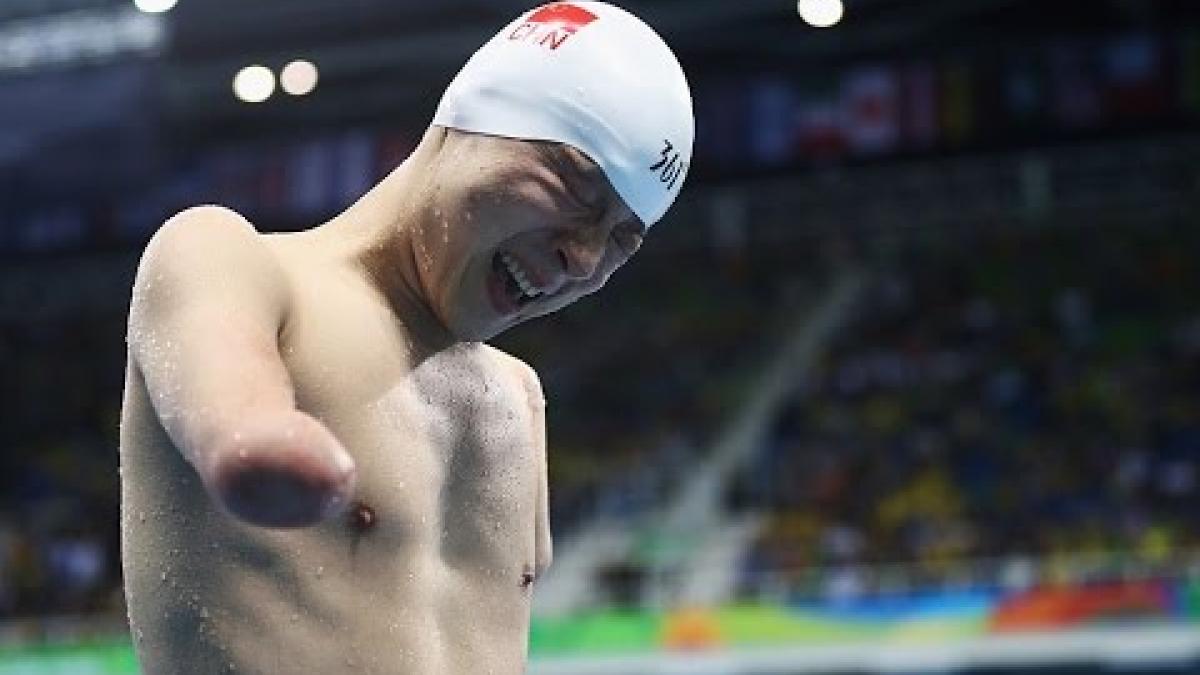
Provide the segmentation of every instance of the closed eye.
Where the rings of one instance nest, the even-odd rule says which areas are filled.
[[[594,186],[594,181],[599,177],[590,171],[586,171],[566,155],[564,151],[549,144],[537,144],[537,149],[558,179],[573,206],[577,207],[578,215],[599,218],[603,216],[605,207],[603,195]]]
[[[571,207],[570,214],[573,218],[577,218],[591,222],[596,222],[602,220],[605,210],[603,205],[596,202],[596,200],[588,200],[566,182],[567,186],[565,193],[567,197],[567,201]]]
[[[631,256],[638,251],[643,241],[643,234],[640,228],[632,224],[623,224],[614,228],[611,235],[611,238],[625,256]]]
[[[576,180],[571,178],[563,177],[562,182],[565,187],[565,191],[572,205],[577,208],[579,214],[595,221],[602,220],[606,209],[602,199],[593,191],[589,192],[581,189]]]

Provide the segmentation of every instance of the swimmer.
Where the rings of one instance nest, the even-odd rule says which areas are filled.
[[[522,15],[480,48],[450,84],[413,155],[345,212],[303,233],[261,234],[239,214],[213,205],[188,209],[166,222],[147,245],[134,283],[129,322],[129,357],[121,426],[123,566],[133,641],[147,675],[238,673],[268,675],[367,673],[394,675],[516,675],[526,668],[531,593],[553,557],[548,519],[543,393],[531,368],[483,342],[520,322],[555,311],[598,289],[633,255],[679,193],[691,155],[694,132],[689,88],[675,56],[652,30],[626,11],[597,1],[550,4]]]

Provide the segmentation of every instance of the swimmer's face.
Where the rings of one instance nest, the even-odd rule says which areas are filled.
[[[425,282],[434,311],[460,340],[483,340],[528,319],[554,312],[601,288],[611,275],[640,248],[646,229],[612,187],[600,168],[582,153],[563,144],[514,140],[450,131],[434,174],[432,226],[417,245],[418,263],[424,254],[433,277]]]

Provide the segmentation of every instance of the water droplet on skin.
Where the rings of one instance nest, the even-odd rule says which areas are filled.
[[[160,581],[164,582],[167,580],[167,576],[168,576],[166,571],[162,571],[160,574]]]
[[[315,576],[318,578],[322,578],[322,577],[324,573],[324,566],[318,566],[315,571]]]

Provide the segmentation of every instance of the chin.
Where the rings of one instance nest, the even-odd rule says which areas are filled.
[[[538,306],[526,307],[522,311],[509,315],[498,315],[485,311],[482,316],[472,316],[461,314],[448,316],[445,325],[456,340],[464,342],[483,342],[530,320],[554,313],[570,302],[551,306]]]
[[[458,342],[486,342],[502,332],[500,329],[488,330],[477,329],[477,330],[454,331],[454,336]]]
[[[453,317],[445,323],[450,333],[459,342],[482,342],[490,339],[501,333],[505,329],[512,326],[503,324],[497,320],[489,321],[469,320],[464,317]]]

